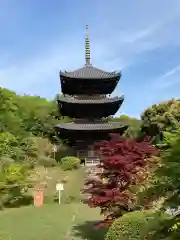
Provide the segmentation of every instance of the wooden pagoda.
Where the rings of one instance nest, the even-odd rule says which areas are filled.
[[[70,123],[65,123],[54,126],[60,138],[66,139],[78,149],[77,153],[83,153],[89,156],[95,153],[91,150],[87,151],[94,142],[100,140],[106,140],[110,133],[118,133],[122,134],[127,129],[128,125],[120,121],[116,122],[108,122],[108,117],[112,116],[118,111],[124,100],[124,97],[109,97],[116,87],[121,77],[121,72],[107,72],[92,66],[90,59],[90,43],[88,33],[88,26],[86,26],[85,47],[85,65],[83,67],[71,72],[64,72],[60,71],[60,78],[62,95],[60,97],[58,101],[59,110],[62,116],[68,116],[74,120]]]

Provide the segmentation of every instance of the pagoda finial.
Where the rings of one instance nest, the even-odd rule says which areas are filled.
[[[86,65],[90,65],[90,42],[89,38],[88,25],[86,25],[85,40],[85,57]]]

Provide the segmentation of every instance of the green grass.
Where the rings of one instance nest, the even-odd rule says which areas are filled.
[[[82,188],[84,180],[84,171],[82,168],[77,170],[69,171],[64,171],[59,168],[61,167],[47,168],[40,167],[40,168],[35,169],[32,174],[32,178],[35,186],[42,186],[44,189],[45,203],[53,203],[54,197],[59,194],[56,191],[56,183],[66,178],[68,180],[67,181],[64,185],[64,190],[61,194],[61,202],[64,203],[70,203],[70,201],[80,201],[80,189]],[[33,187],[29,192],[31,195],[33,191]]]
[[[37,239],[46,240],[59,240],[64,238],[69,225],[71,221],[74,205],[46,205],[40,208],[36,208],[31,206],[29,207],[25,207],[17,209],[6,210],[0,214],[0,239],[5,240],[39,240]]]
[[[65,189],[62,193],[62,203],[79,202],[80,202],[81,199],[80,192],[83,186],[84,182],[84,169],[78,169],[80,170],[69,171],[68,180],[66,184],[64,185],[64,189]]]
[[[75,240],[86,240],[84,239],[91,240],[104,240],[105,232],[106,234],[106,229],[98,230],[95,229],[95,223],[101,220],[102,220],[102,216],[100,216],[100,210],[98,209],[90,208],[86,205],[84,204],[80,204],[78,210],[79,211],[77,215],[75,220],[74,225],[72,228],[72,239]]]
[[[38,208],[31,206],[12,209],[6,209],[0,212],[0,240],[61,240],[65,239],[82,240],[88,239],[89,240],[100,240],[104,239],[101,231],[95,231],[93,225],[95,221],[100,220],[99,210],[90,208],[86,205],[80,203],[80,189],[82,188],[84,180],[84,170],[82,169],[67,172],[63,172],[60,168],[52,168],[45,171],[42,169],[38,169],[41,173],[40,178],[42,183],[46,179],[45,195],[51,198],[56,193],[55,186],[58,180],[61,180],[68,176],[67,182],[64,186],[64,190],[62,194],[62,204],[60,205],[51,201],[45,203],[43,207]],[[38,178],[37,183],[40,181]],[[75,214],[75,219],[73,220]]]
[[[0,240],[40,240],[61,240],[70,238],[80,240],[84,239],[97,240],[95,239],[101,240],[99,236],[99,232],[93,229],[94,220],[95,221],[100,219],[98,210],[88,208],[87,206],[80,203],[81,204],[64,204],[60,205],[56,204],[50,205],[45,205],[40,208],[36,208],[32,206],[19,208],[20,209],[9,209],[1,212],[0,217]],[[72,222],[73,214],[77,214],[76,218],[74,223]]]

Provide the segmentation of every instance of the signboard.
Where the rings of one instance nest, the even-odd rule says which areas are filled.
[[[56,190],[59,191],[63,191],[64,189],[64,185],[61,183],[57,183],[56,186]]]
[[[54,153],[57,152],[57,146],[55,145],[53,145],[52,150]]]
[[[64,185],[61,183],[57,183],[56,186],[56,192],[57,190],[59,194],[58,195],[59,200],[59,204],[61,204],[61,191],[65,190],[64,189]]]
[[[39,189],[39,188],[35,190],[34,193],[34,206],[39,207],[43,205],[44,199],[44,193],[43,189]]]
[[[103,184],[108,184],[108,178],[103,178]]]

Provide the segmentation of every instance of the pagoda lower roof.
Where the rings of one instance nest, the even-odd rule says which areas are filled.
[[[68,96],[67,97],[65,96],[60,96],[60,99],[59,97],[58,102],[76,103],[79,104],[101,104],[106,103],[123,102],[124,100],[124,96],[120,97],[109,98],[103,97],[104,98],[100,97],[98,98],[97,96],[93,96],[89,98],[83,97],[81,95],[81,98],[72,97]]]
[[[96,123],[75,123],[71,122],[73,123],[65,123],[57,125],[56,124],[56,128],[67,130],[78,131],[89,131],[110,130],[114,130],[122,128],[127,128],[127,124],[120,122],[114,122]]]
[[[85,66],[74,71],[69,72],[67,71],[63,71],[65,72],[60,71],[60,76],[69,78],[86,79],[111,79],[117,77],[119,77],[120,79],[121,73],[119,72],[115,72],[117,71],[111,72],[107,72],[100,69],[92,66],[93,65],[85,65]]]

